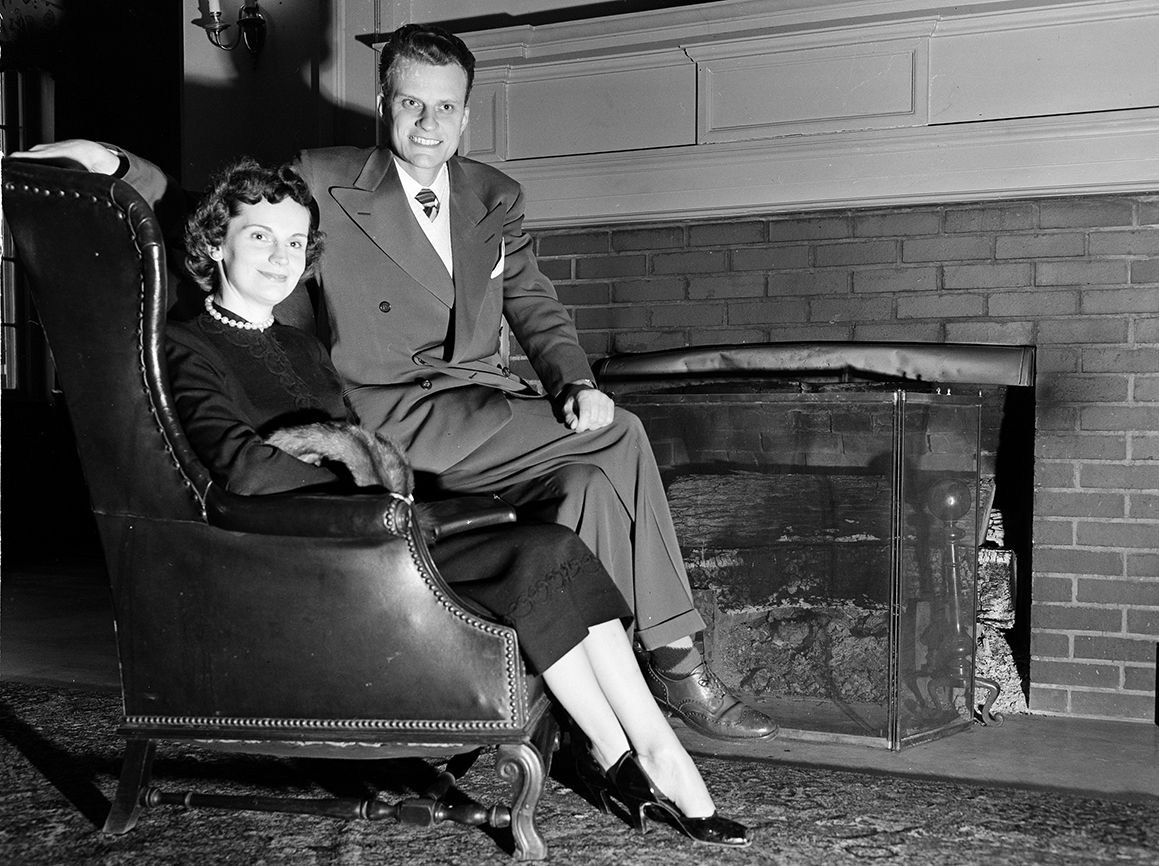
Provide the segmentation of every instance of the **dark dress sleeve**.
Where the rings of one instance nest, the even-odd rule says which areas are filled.
[[[212,347],[181,328],[170,328],[166,343],[170,380],[177,409],[192,447],[214,478],[231,492],[247,495],[270,494],[305,488],[345,489],[338,477],[327,469],[307,463],[263,441],[254,419],[246,417],[244,395],[221,357]]]

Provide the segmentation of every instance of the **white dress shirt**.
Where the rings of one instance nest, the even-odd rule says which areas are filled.
[[[445,163],[441,168],[433,183],[429,186],[424,186],[410,176],[396,156],[395,161],[402,187],[417,221],[444,263],[449,274],[453,275],[453,265],[450,226],[450,205],[449,172]],[[430,189],[438,198],[439,208],[433,221],[427,217],[422,206],[415,197],[421,189]]]

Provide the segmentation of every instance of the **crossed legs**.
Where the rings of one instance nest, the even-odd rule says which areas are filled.
[[[647,650],[699,632],[705,624],[696,611],[659,473],[642,425],[633,414],[618,409],[611,426],[575,434],[558,423],[547,400],[512,400],[513,416],[509,424],[468,456],[438,476],[436,484],[451,493],[497,492],[528,516],[571,527],[602,562],[635,613],[636,640]]]
[[[547,400],[510,400],[512,417],[508,424],[462,460],[437,476],[436,483],[448,492],[496,492],[530,516],[572,528],[602,562],[634,614],[635,641],[646,651],[646,686],[663,706],[699,732],[720,739],[755,739],[773,735],[778,728],[773,720],[740,702],[708,668],[690,638],[706,626],[695,607],[659,471],[642,424],[634,414],[617,409],[612,424],[597,430],[573,433],[558,423]]]

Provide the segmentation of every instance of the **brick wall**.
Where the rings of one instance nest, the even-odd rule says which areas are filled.
[[[584,345],[591,355],[703,344],[792,340],[877,340],[1033,344],[1038,347],[1032,566],[1031,708],[1035,711],[1133,719],[1155,719],[1155,667],[1159,627],[1159,195],[1060,198],[981,204],[817,213],[536,232],[541,265],[573,312]]]

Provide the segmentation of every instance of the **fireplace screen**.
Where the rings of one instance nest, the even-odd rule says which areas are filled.
[[[608,388],[619,404],[639,415],[648,431],[661,469],[698,607],[708,623],[703,648],[714,670],[732,687],[780,721],[784,736],[869,743],[895,749],[965,728],[972,723],[981,395],[916,384],[735,379]]]

